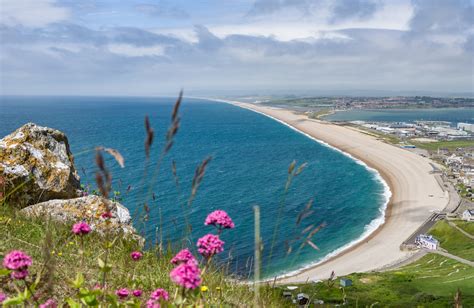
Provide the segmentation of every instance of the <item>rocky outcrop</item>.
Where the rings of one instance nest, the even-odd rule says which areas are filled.
[[[7,202],[10,206],[21,208],[23,213],[66,223],[73,223],[83,220],[87,221],[93,229],[101,233],[106,230],[110,230],[115,233],[122,231],[126,234],[136,234],[128,209],[119,203],[94,195],[80,197],[83,193],[80,189],[80,180],[75,169],[73,158],[66,135],[57,130],[28,123],[9,135],[0,140],[0,184],[5,187],[0,187],[0,191],[7,197]],[[123,164],[123,158],[118,154],[113,152],[114,157],[120,157]],[[103,213],[109,213],[111,217],[104,218]],[[103,149],[107,151],[116,151],[109,149]]]
[[[74,167],[73,158],[69,148],[68,140],[65,134],[57,130],[28,123],[9,135],[0,140],[0,177],[4,183],[3,192],[8,197],[7,202],[12,206],[21,208],[39,202],[54,199],[65,199],[78,197],[78,191],[80,187],[79,177]]]
[[[72,223],[84,220],[90,224],[92,229],[101,232],[107,229],[117,232],[121,230],[127,234],[134,234],[135,230],[131,224],[132,221],[128,209],[119,203],[111,201],[95,195],[88,196],[64,200],[52,200],[32,205],[21,210],[26,214],[45,218],[49,217],[54,220],[66,223]],[[107,208],[106,201],[108,204],[108,208],[112,217],[108,219],[108,224],[105,219],[101,215],[107,212]]]

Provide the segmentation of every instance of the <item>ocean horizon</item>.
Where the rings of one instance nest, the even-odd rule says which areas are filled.
[[[155,197],[150,200],[150,218],[147,224],[146,237],[151,243],[159,240],[179,246],[184,227],[181,205],[186,202],[195,168],[206,157],[211,156],[212,160],[191,209],[190,221],[193,227],[193,239],[211,231],[202,224],[205,217],[211,210],[222,209],[227,210],[236,223],[236,228],[222,235],[227,247],[220,262],[228,262],[229,271],[244,277],[251,273],[253,252],[253,205],[260,205],[262,214],[262,235],[265,247],[263,269],[265,278],[296,271],[321,261],[362,239],[383,223],[384,210],[388,199],[388,188],[376,171],[346,154],[266,116],[231,105],[203,99],[184,98],[182,109],[182,123],[175,145],[163,162],[157,183],[152,190]],[[106,159],[114,179],[113,189],[121,192],[121,201],[133,214],[144,205],[143,195],[147,188],[142,186],[145,157],[143,146],[145,136],[143,124],[144,115],[148,115],[156,133],[151,158],[151,170],[153,170],[168,126],[174,98],[104,97],[19,97],[3,96],[0,101],[0,133],[2,137],[28,122],[32,122],[64,131],[68,137],[82,183],[93,188],[95,168],[93,150],[97,145],[118,149],[125,158],[125,168],[120,169],[112,159]],[[267,260],[276,216],[281,202],[289,165],[294,159],[299,164],[307,163],[305,170],[295,179],[286,196],[282,218],[272,260]],[[307,245],[298,251],[300,241],[293,242],[293,253],[287,254],[289,244],[307,227],[326,223],[325,227],[312,238],[320,250],[316,250]],[[296,226],[296,217],[313,198],[313,214]],[[176,162],[179,184],[177,187],[171,172],[171,163]],[[136,221],[135,226],[140,229],[140,222]]]

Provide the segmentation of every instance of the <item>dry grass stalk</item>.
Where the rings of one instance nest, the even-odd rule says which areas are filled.
[[[288,175],[287,180],[285,184],[285,188],[281,198],[280,204],[278,210],[277,217],[275,223],[269,255],[268,258],[269,262],[272,259],[274,247],[276,242],[277,237],[282,214],[286,199],[286,196],[291,185],[293,178],[299,175],[303,170],[307,164],[305,163],[301,164],[295,171],[296,166],[296,162],[294,159],[290,164],[288,168]]]
[[[178,98],[173,108],[172,116],[171,118],[172,122],[168,130],[166,137],[166,141],[167,141],[164,151],[164,153],[168,153],[169,151],[172,147],[174,143],[174,141],[173,140],[179,129],[180,125],[180,119],[178,115],[180,106],[182,101],[183,91],[181,90]]]
[[[188,207],[192,202],[195,196],[205,174],[206,168],[209,162],[211,161],[212,157],[207,157],[207,158],[203,160],[201,164],[196,168],[194,178],[193,176],[191,195],[188,201]]]
[[[97,147],[96,150],[100,151],[104,151],[111,155],[116,161],[120,166],[122,168],[126,167],[125,166],[125,161],[123,157],[119,151],[115,149],[111,148],[101,147]]]
[[[148,116],[145,116],[145,128],[146,132],[145,147],[146,158],[149,159],[150,150],[153,142],[154,136],[154,131],[151,127],[150,123],[149,118]]]
[[[260,307],[260,288],[259,284],[260,280],[261,256],[261,252],[262,248],[260,230],[260,210],[259,206],[254,206],[254,234],[255,238],[254,251],[254,256],[255,260],[254,265],[254,307]]]

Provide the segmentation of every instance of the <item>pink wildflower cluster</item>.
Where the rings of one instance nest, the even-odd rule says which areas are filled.
[[[223,241],[219,239],[219,236],[212,234],[207,234],[200,238],[199,238],[197,242],[198,252],[202,255],[207,258],[209,258],[223,251],[224,242]]]
[[[0,304],[7,299],[7,296],[3,293],[0,292]]]
[[[11,277],[15,279],[25,279],[28,275],[28,267],[32,264],[32,260],[30,256],[19,250],[14,250],[7,254],[4,258],[3,262],[3,266],[7,269],[12,270]]]
[[[40,305],[39,304],[39,308],[57,308],[57,304],[55,300],[53,299],[48,299],[46,302]]]
[[[143,254],[142,253],[138,251],[135,251],[130,254],[130,255],[133,260],[136,261],[140,260],[143,256]]]
[[[197,263],[197,261],[190,251],[188,250],[190,249],[183,249],[171,259],[171,263],[175,265],[178,265],[182,263],[186,263],[190,262]]]
[[[121,289],[120,289],[115,292],[117,296],[121,299],[125,299],[126,298],[130,295],[130,291],[128,289],[124,288],[123,288]]]
[[[80,222],[75,224],[74,224],[72,228],[72,232],[77,235],[83,235],[87,234],[91,232],[91,229],[89,225],[85,222]]]
[[[194,289],[198,287],[201,283],[201,272],[197,264],[193,262],[189,262],[185,263],[182,263],[175,268],[170,272],[170,276],[172,280],[177,284],[187,289]]]
[[[142,290],[138,289],[134,290],[133,289],[132,295],[135,297],[141,297],[141,296],[143,292]]]
[[[225,211],[221,210],[217,210],[210,213],[205,220],[205,225],[213,225],[219,228],[224,229],[231,229],[235,227],[234,223],[227,213]]]
[[[164,300],[165,301],[169,300],[169,295],[167,291],[161,288],[157,289],[151,293],[150,298],[147,302],[147,308],[160,308],[160,300]]]

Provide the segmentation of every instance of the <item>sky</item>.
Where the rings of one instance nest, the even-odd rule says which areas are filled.
[[[350,94],[366,94],[387,93],[399,94],[474,93],[474,0],[128,0],[0,0],[0,94],[13,95],[175,95],[181,88],[189,95]]]

